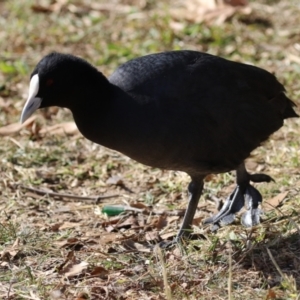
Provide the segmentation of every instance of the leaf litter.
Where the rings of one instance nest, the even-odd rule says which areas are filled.
[[[93,62],[107,75],[118,65],[131,58],[148,53],[172,49],[197,49],[240,61],[254,63],[275,73],[286,86],[292,99],[299,100],[299,42],[297,38],[299,7],[296,1],[240,1],[241,5],[237,7],[227,1],[166,1],[116,0],[112,3],[81,1],[73,2],[59,0],[20,4],[15,1],[1,3],[1,21],[8,25],[5,32],[0,35],[3,64],[0,64],[0,186],[0,299],[168,299],[228,299],[228,278],[231,278],[232,296],[236,299],[297,299],[300,281],[299,242],[299,148],[299,120],[291,120],[262,147],[253,152],[246,165],[251,172],[266,172],[275,178],[275,183],[257,185],[263,195],[263,223],[251,229],[241,228],[238,216],[234,224],[214,234],[202,226],[202,220],[212,214],[232,190],[235,177],[231,174],[209,176],[194,220],[192,240],[184,243],[184,251],[179,248],[163,250],[161,255],[153,250],[156,243],[174,238],[186,207],[188,176],[180,172],[159,170],[143,166],[118,153],[88,142],[79,133],[68,111],[54,108],[43,110],[23,125],[19,125],[19,116],[26,97],[29,72],[42,55],[54,50],[75,53]],[[127,207],[120,215],[109,217],[101,211],[106,205]],[[120,196],[97,202],[94,195]]]

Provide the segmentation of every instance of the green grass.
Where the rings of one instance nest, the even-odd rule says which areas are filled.
[[[222,174],[208,178],[195,220],[200,226],[195,226],[196,238],[186,243],[183,252],[178,249],[165,250],[160,254],[152,248],[160,236],[174,236],[183,217],[178,216],[130,214],[109,218],[101,214],[101,205],[136,203],[153,207],[154,211],[174,211],[186,208],[188,176],[182,173],[149,168],[137,163],[118,153],[87,141],[80,134],[58,135],[49,133],[42,135],[39,131],[47,126],[73,120],[69,111],[52,108],[37,113],[39,119],[13,136],[0,136],[0,299],[231,299],[300,299],[300,269],[299,236],[300,186],[299,159],[300,155],[299,120],[288,120],[283,128],[261,147],[254,151],[248,162],[250,172],[265,172],[274,178],[277,182],[256,184],[265,201],[285,191],[289,192],[281,207],[264,212],[261,225],[251,229],[241,228],[238,218],[234,224],[213,233],[200,222],[216,210],[213,197],[224,200],[232,190],[235,178],[233,173]],[[60,51],[81,56],[97,66],[104,74],[109,75],[120,64],[132,58],[158,51],[185,49],[204,51],[238,61],[251,63],[273,72],[286,87],[288,95],[299,105],[300,87],[299,4],[297,0],[269,1],[250,1],[252,12],[248,15],[238,13],[221,25],[190,22],[186,12],[179,18],[174,16],[174,9],[184,2],[162,1],[116,0],[111,7],[108,1],[41,1],[47,12],[41,12],[36,1],[0,1],[0,127],[17,122],[26,97],[30,73],[37,62],[50,51]],[[119,194],[117,198],[103,200],[98,204],[91,200],[65,199],[43,196],[21,189],[21,185],[76,195],[106,195]],[[120,176],[122,184],[111,184],[107,181],[113,176]],[[74,276],[66,276],[73,267]]]

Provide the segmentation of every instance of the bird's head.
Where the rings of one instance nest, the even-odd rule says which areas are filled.
[[[37,109],[46,107],[55,106],[71,108],[72,104],[75,100],[83,91],[83,89],[89,87],[97,76],[94,75],[99,73],[97,70],[83,59],[71,55],[58,53],[54,52],[47,55],[38,63],[31,75],[28,97],[21,115],[21,123],[25,122]]]

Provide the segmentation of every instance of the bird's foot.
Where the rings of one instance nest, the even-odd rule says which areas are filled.
[[[231,224],[235,218],[235,214],[241,210],[245,205],[247,210],[242,216],[241,223],[246,227],[251,227],[260,223],[260,216],[261,212],[258,206],[262,201],[262,197],[259,191],[255,188],[252,185],[248,184],[245,189],[240,186],[238,184],[234,191],[226,200],[223,206],[219,212],[215,215],[205,220],[203,224],[212,224],[211,230],[214,231],[218,230],[221,226],[225,226]],[[262,179],[257,177],[252,181],[259,182],[263,181],[254,181],[257,179]],[[272,179],[267,174],[265,178]],[[254,174],[257,175],[265,175],[263,174]]]

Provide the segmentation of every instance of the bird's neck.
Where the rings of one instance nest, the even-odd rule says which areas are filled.
[[[133,124],[138,115],[138,104],[126,93],[118,87],[103,79],[100,84],[95,85],[91,88],[87,89],[84,94],[77,95],[76,105],[74,105],[70,108],[73,114],[75,122],[79,130],[85,137],[94,142],[122,152],[122,149],[117,149],[119,145],[126,145],[129,139],[134,138],[136,128]],[[127,140],[122,143],[119,140]]]

